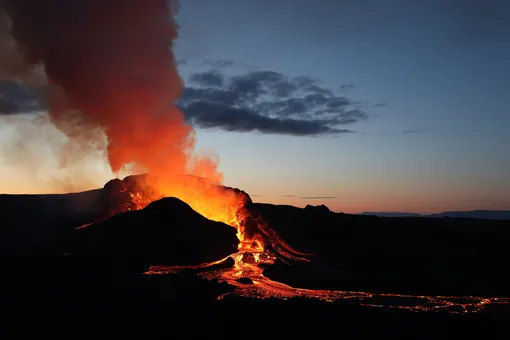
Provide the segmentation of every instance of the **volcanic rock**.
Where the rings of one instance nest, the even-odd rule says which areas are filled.
[[[244,263],[248,263],[252,264],[256,263],[256,261],[255,256],[251,253],[244,253],[242,256],[241,261]]]
[[[213,301],[219,296],[233,291],[233,287],[225,282],[220,282],[216,280],[209,280],[204,278],[192,271],[188,271],[173,275],[144,275],[142,282],[143,290],[145,294],[143,302],[162,304],[170,304],[174,307],[181,305],[180,307],[193,306],[209,301]]]
[[[250,278],[242,277],[244,278],[240,278],[235,281],[238,282],[242,284],[249,285],[254,283]]]
[[[313,208],[306,208],[256,203],[256,207],[268,225],[290,244],[301,251],[312,254],[311,263],[294,263],[286,259],[293,266],[286,266],[281,262],[269,267],[263,274],[274,280],[301,288],[348,290],[421,295],[453,295],[510,296],[510,280],[501,269],[506,266],[510,258],[509,244],[510,240],[509,221],[466,219],[451,219],[416,217],[382,217],[334,213],[312,214]]]
[[[93,224],[77,231],[70,239],[65,242],[59,250],[62,253],[70,253],[69,257],[96,257],[114,259],[116,263],[122,262],[141,272],[151,265],[196,265],[206,262],[215,261],[236,252],[238,240],[236,236],[236,229],[223,223],[211,221],[196,212],[187,204],[175,198],[164,198],[150,204],[144,209],[137,211],[132,211],[116,215],[103,222]]]
[[[320,214],[327,214],[332,213],[331,211],[326,205],[322,204],[317,206],[308,205],[305,207],[305,211],[307,211],[311,213]]]
[[[185,203],[175,198],[165,198],[149,204],[145,209],[118,214],[102,222],[93,224],[39,245],[33,246],[14,256],[0,257],[0,264],[7,275],[0,284],[0,298],[4,301],[16,302],[25,301],[47,303],[127,303],[150,302],[192,303],[196,299],[211,299],[230,290],[226,285],[194,277],[200,270],[183,272],[170,277],[144,275],[150,265],[193,265],[220,260],[237,251],[236,229],[225,224],[211,221],[194,211]],[[202,271],[231,267],[235,264],[230,258]]]
[[[309,262],[294,261],[286,259],[286,263],[278,259],[273,264],[264,269],[263,273],[267,278],[299,288],[316,289],[345,290],[347,288],[352,289],[354,288],[349,286],[352,282],[352,276],[343,271],[325,267],[321,264],[313,261]]]

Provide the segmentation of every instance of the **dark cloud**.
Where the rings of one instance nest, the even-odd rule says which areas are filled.
[[[14,114],[31,112],[44,109],[44,106],[42,102],[42,98],[37,91],[28,88],[18,83],[11,81],[0,81],[0,114]]]
[[[290,78],[278,72],[259,70],[227,77],[221,71],[222,67],[209,71],[190,75],[191,86],[184,89],[179,104],[187,119],[199,128],[246,132],[256,131],[263,133],[303,136],[331,135],[354,132],[341,126],[368,119],[368,114],[357,107],[356,103],[345,97],[336,95],[333,91],[323,86],[320,81],[305,76]],[[223,60],[221,65],[231,65]]]
[[[322,85],[320,81],[307,77],[287,77],[276,71],[250,71],[246,73],[227,76],[222,70],[232,62],[220,61],[216,63],[206,62],[209,64],[222,66],[205,72],[194,72],[189,78],[189,85],[183,89],[181,97],[177,104],[182,110],[187,120],[199,128],[243,132],[253,132],[299,136],[337,135],[354,132],[344,126],[368,119],[368,114],[359,108],[356,103],[344,96],[337,95]],[[11,114],[33,111],[43,109],[43,104],[36,92],[13,82],[1,82],[0,87],[0,113]]]
[[[325,96],[329,96],[327,97],[333,96],[333,92],[331,90],[321,87],[317,85],[311,85],[305,89],[305,90],[313,93],[318,94]]]
[[[339,91],[346,91],[354,88],[355,86],[354,84],[346,83],[348,84],[343,84],[339,86]]]
[[[214,71],[208,71],[210,72],[197,73],[193,74],[190,78],[190,81],[197,84],[201,86],[212,86],[221,87],[223,84],[223,76],[221,73]]]
[[[183,89],[181,97],[181,103],[193,103],[197,101],[203,101],[209,103],[215,103],[224,105],[229,106],[236,106],[239,99],[237,94],[233,92],[220,89],[210,88],[197,88],[187,87]]]
[[[187,118],[194,125],[206,129],[220,129],[225,131],[238,132],[258,132],[272,134],[282,134],[299,136],[348,133],[353,131],[345,129],[340,129],[328,126],[319,120],[300,120],[289,118],[285,119],[269,117],[247,108],[242,108],[232,107],[217,103],[210,103],[203,101],[195,101],[184,107],[181,107]]]
[[[405,130],[401,133],[404,134],[418,134],[425,133],[425,131],[420,129],[407,129],[409,130]]]
[[[231,77],[229,90],[235,93],[242,98],[253,98],[265,94],[272,94],[271,89],[273,93],[278,92],[281,83],[283,82],[284,88],[289,85],[285,81],[283,75],[279,73],[271,71],[254,71],[245,75],[235,76]],[[287,93],[283,93],[280,95],[286,96],[291,95],[293,91],[290,89],[291,91]]]
[[[289,194],[285,195],[280,196],[282,197],[288,197],[286,198],[293,197],[297,197],[297,195]]]

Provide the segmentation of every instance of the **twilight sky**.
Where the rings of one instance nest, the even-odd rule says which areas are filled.
[[[430,213],[448,210],[510,209],[510,68],[510,2],[506,0],[182,0],[177,20],[181,27],[176,49],[180,73],[186,85],[179,106],[197,129],[198,149],[219,155],[226,185],[238,187],[248,192],[255,201],[299,206],[325,204],[332,210],[353,213],[367,211],[406,211]],[[25,100],[21,108],[7,99],[31,95],[11,84],[3,82],[0,97],[0,111],[23,112],[36,109],[36,101]],[[39,140],[29,147],[10,137],[11,132],[3,125],[0,142],[32,154],[19,162],[42,157],[45,143]],[[92,178],[91,183],[107,171],[84,160],[75,167]],[[42,135],[54,142],[52,133],[35,126],[25,126],[19,135]],[[24,178],[24,190],[34,186],[26,180],[35,176],[31,170]],[[58,161],[44,159],[44,163],[50,169],[58,168]],[[2,173],[19,174],[17,163]],[[19,179],[9,181],[19,191]],[[3,191],[13,191],[5,181]],[[22,164],[25,169],[34,169],[35,165]],[[18,119],[10,116],[1,119]]]
[[[240,187],[252,194],[257,201],[299,205],[324,203],[333,210],[349,212],[374,211],[402,211],[433,212],[462,209],[510,209],[510,56],[510,2],[504,0],[428,1],[327,0],[182,0],[178,21],[181,27],[177,50],[181,73],[188,87],[188,106],[183,109],[198,127],[199,147],[215,150],[220,156],[226,184]],[[295,77],[318,80],[317,86],[332,93],[307,91],[303,85],[293,94],[277,97]],[[251,95],[237,112],[225,112],[234,91]],[[252,115],[281,118],[280,125],[261,122]],[[309,128],[294,126],[285,119],[309,119]],[[223,129],[207,121],[216,119],[200,114],[204,111],[216,115]],[[325,95],[326,100],[304,100],[313,94]],[[336,133],[327,129],[350,130],[354,133]],[[321,125],[321,121],[335,121],[340,124]],[[330,103],[337,103],[336,110],[328,110]],[[247,91],[262,88],[261,94]]]

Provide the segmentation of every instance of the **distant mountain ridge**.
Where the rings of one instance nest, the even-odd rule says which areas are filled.
[[[510,219],[510,210],[474,210],[470,211],[450,211],[434,214],[424,214],[401,212],[364,212],[359,215],[373,215],[383,217],[427,217],[442,218],[446,217],[455,218],[464,218],[487,219]]]

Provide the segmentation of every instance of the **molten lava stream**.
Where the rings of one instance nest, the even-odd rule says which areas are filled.
[[[260,253],[239,252],[230,256],[235,262],[234,267],[199,273],[199,275],[209,280],[216,280],[220,282],[225,282],[235,287],[233,292],[218,296],[219,300],[231,293],[242,297],[262,299],[271,298],[289,299],[297,297],[322,300],[327,302],[346,301],[360,305],[375,307],[383,307],[404,309],[415,312],[445,312],[453,314],[477,313],[483,310],[489,304],[510,304],[510,298],[488,298],[469,296],[427,296],[392,294],[378,294],[366,292],[317,290],[295,288],[279,282],[273,281],[264,276],[260,264],[271,265],[277,257],[264,251]],[[145,274],[149,275],[166,274],[175,274],[184,269],[194,269],[205,268],[225,261],[228,257],[219,261],[196,266],[151,266]],[[241,281],[242,278],[251,280],[252,284]]]
[[[247,203],[251,203],[249,197],[245,193],[212,185],[192,177],[185,177],[173,182],[157,186],[163,194],[155,194],[149,190],[142,190],[138,187],[112,192],[112,198],[114,202],[120,198],[119,205],[115,205],[106,218],[125,211],[142,209],[151,202],[162,197],[174,196],[189,204],[192,209],[209,219],[229,225],[237,229],[238,252],[220,260],[192,266],[166,266],[162,265],[152,266],[144,274],[150,275],[163,274],[176,274],[183,270],[211,269],[197,273],[203,278],[227,283],[234,287],[233,294],[243,297],[263,299],[273,297],[284,299],[298,297],[316,299],[331,302],[341,300],[366,306],[398,308],[413,311],[444,311],[452,313],[480,312],[486,306],[492,304],[510,304],[510,298],[488,298],[468,296],[428,296],[389,294],[378,294],[366,292],[315,290],[295,288],[282,283],[271,280],[263,275],[263,267],[274,264],[277,258],[284,260],[309,261],[304,254],[293,249],[287,244],[271,229],[267,226],[261,216],[247,208]],[[212,266],[223,264],[229,257],[235,261],[233,267],[217,269]],[[225,296],[218,296],[219,300]],[[126,196],[129,202],[125,203]]]
[[[296,288],[271,280],[263,275],[263,269],[261,265],[272,265],[279,255],[265,249],[262,242],[253,242],[242,232],[243,228],[237,225],[240,242],[238,252],[229,256],[235,263],[233,267],[203,272],[197,274],[209,280],[216,280],[227,283],[235,287],[234,291],[218,297],[220,299],[229,294],[235,294],[242,297],[264,299],[272,297],[286,299],[297,297],[315,299],[330,302],[342,300],[366,306],[396,308],[412,311],[437,312],[442,311],[453,314],[461,314],[471,312],[476,313],[481,311],[489,304],[510,304],[510,298],[488,298],[468,296],[429,296],[390,294],[378,294],[366,292],[315,290]],[[162,274],[174,274],[184,269],[197,269],[206,268],[226,261],[228,257],[221,260],[196,266],[151,266],[145,274],[149,275]],[[250,279],[243,281],[239,279]]]

